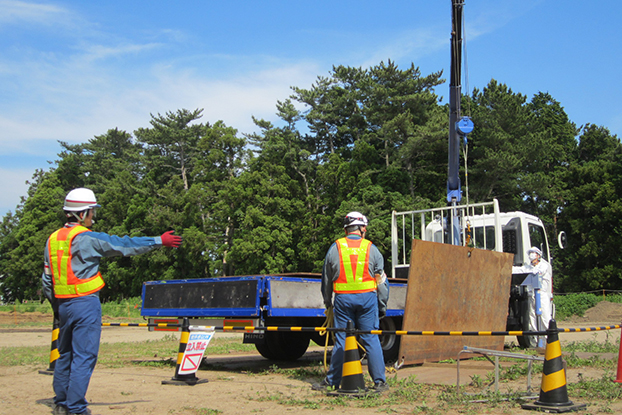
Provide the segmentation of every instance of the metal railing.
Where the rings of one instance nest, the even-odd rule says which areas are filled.
[[[444,243],[460,239],[462,246],[466,244],[465,232],[468,226],[480,227],[484,230],[480,233],[472,232],[471,239],[475,247],[486,247],[490,246],[486,229],[491,226],[494,228],[494,250],[502,253],[502,231],[500,219],[499,202],[495,199],[491,202],[478,203],[462,206],[450,206],[438,208],[400,212],[392,211],[391,236],[392,264],[392,273],[391,277],[396,278],[396,269],[410,267],[410,250],[413,239]],[[454,235],[457,230],[461,235]]]

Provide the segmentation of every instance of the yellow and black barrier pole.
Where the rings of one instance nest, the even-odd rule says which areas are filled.
[[[58,345],[59,329],[59,325],[60,323],[56,316],[53,320],[53,326],[51,344],[49,365],[47,369],[39,371],[39,374],[52,375],[54,374],[55,365],[56,361],[59,357]]]
[[[550,330],[544,331],[434,331],[374,330],[365,331],[363,330],[354,330],[353,334],[398,335],[443,336],[525,336],[534,335],[545,336],[549,334]],[[326,331],[333,332],[346,331],[348,329],[320,327],[302,327],[294,326],[290,327],[278,326],[194,326],[192,327],[203,328],[226,332],[238,331],[242,332],[249,331],[272,331],[317,332],[322,332]],[[162,328],[171,327],[182,327],[182,324],[168,323],[102,323],[102,326],[109,327],[158,327]],[[555,329],[557,333],[580,332],[587,332],[618,329],[622,328],[622,324],[596,327]]]
[[[559,342],[557,326],[555,320],[550,320],[549,329],[547,335],[547,340],[541,387],[539,399],[532,404],[524,404],[520,406],[524,409],[558,413],[576,411],[585,408],[587,404],[575,404],[569,400],[566,385],[566,375],[562,360],[561,347]]]
[[[192,386],[201,383],[205,383],[209,381],[206,379],[201,379],[197,378],[195,373],[188,374],[184,375],[179,373],[181,367],[182,361],[190,335],[189,322],[189,318],[184,318],[181,327],[181,334],[175,373],[174,377],[170,380],[163,380],[161,384],[170,385],[187,385]]]

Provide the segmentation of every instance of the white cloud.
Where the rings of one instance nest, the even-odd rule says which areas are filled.
[[[145,71],[143,80],[123,78],[123,73],[116,74],[109,70],[81,65],[81,70],[75,71],[71,65],[45,69],[40,73],[32,72],[30,78],[31,95],[20,107],[6,106],[0,119],[0,143],[7,149],[28,152],[33,150],[28,148],[30,140],[60,140],[72,142],[83,142],[112,128],[120,128],[130,132],[139,127],[148,127],[151,113],[163,113],[183,108],[190,109],[205,108],[203,120],[213,123],[218,120],[224,120],[226,124],[243,132],[254,131],[251,115],[259,118],[274,119],[276,100],[285,100],[291,93],[290,86],[309,87],[321,70],[317,65],[306,63],[286,64],[228,77],[222,75],[218,78],[203,76],[196,71],[160,65]]]
[[[80,57],[81,64],[89,63],[96,60],[101,60],[129,54],[135,54],[154,49],[162,46],[162,44],[156,43],[150,43],[146,44],[127,44],[116,46],[107,46],[96,44],[85,46],[85,54]]]
[[[138,127],[149,127],[150,114],[164,113],[184,108],[190,110],[204,108],[203,117],[200,122],[214,123],[220,119],[241,133],[250,133],[256,130],[251,117],[261,118],[274,122],[278,121],[275,115],[277,100],[286,100],[291,93],[290,86],[310,87],[319,73],[327,72],[314,63],[287,63],[267,69],[256,70],[230,77],[211,78],[190,70],[159,66],[145,74],[145,80],[139,84],[119,78],[108,72],[97,73],[96,80],[91,81],[93,74],[88,72],[78,79],[79,74],[69,71],[58,83],[76,85],[75,89],[65,85],[57,85],[54,89],[43,83],[39,88],[39,97],[43,104],[34,101],[27,103],[25,113],[18,110],[0,117],[0,154],[21,154],[15,157],[34,156],[52,161],[61,148],[53,142],[60,140],[72,143],[82,143],[115,127],[132,133]],[[26,194],[27,188],[24,182],[32,177],[35,169],[10,169],[4,168],[0,170],[5,184],[0,200],[0,215],[15,209],[20,197]],[[43,145],[42,141],[48,141],[51,145]],[[48,168],[47,164],[38,167]]]
[[[4,216],[9,211],[15,212],[15,209],[20,200],[20,196],[26,196],[27,192],[29,186],[25,183],[27,180],[31,180],[35,170],[25,169],[12,169],[0,168],[0,177],[2,177],[3,189],[0,193],[0,215]]]
[[[58,17],[58,16],[66,13],[66,10],[50,4],[35,3],[12,0],[0,0],[0,10],[3,10],[0,14],[0,23],[17,23],[30,22],[52,24],[53,19]]]
[[[212,123],[218,120],[223,120],[229,126],[236,128],[241,132],[250,132],[256,129],[250,117],[263,118],[274,121],[275,117],[277,99],[283,101],[291,95],[291,86],[309,87],[316,78],[319,70],[318,65],[307,63],[296,63],[250,72],[229,78],[217,79],[207,79],[190,72],[183,73],[167,70],[157,71],[157,90],[161,95],[157,101],[158,112],[183,108],[191,109],[198,108],[205,108],[203,119]]]

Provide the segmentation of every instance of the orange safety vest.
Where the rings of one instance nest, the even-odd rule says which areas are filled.
[[[100,272],[88,279],[79,279],[74,273],[71,267],[71,245],[74,238],[79,234],[85,232],[90,232],[89,228],[79,225],[75,226],[61,229],[55,232],[50,236],[48,246],[50,262],[50,268],[52,272],[55,297],[60,298],[72,298],[89,295],[100,290],[105,284]]]
[[[340,294],[347,293],[361,293],[374,291],[378,288],[375,278],[369,272],[369,259],[372,243],[371,241],[364,239],[350,239],[345,237],[336,241],[340,259],[340,271],[339,276],[333,285],[333,291]]]

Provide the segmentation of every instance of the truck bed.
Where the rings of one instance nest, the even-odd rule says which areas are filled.
[[[141,316],[149,317],[242,317],[259,318],[282,317],[324,317],[324,306],[320,287],[321,283],[320,274],[291,274],[261,275],[195,279],[148,281],[143,284]],[[402,315],[405,301],[405,284],[392,283],[388,315]]]

